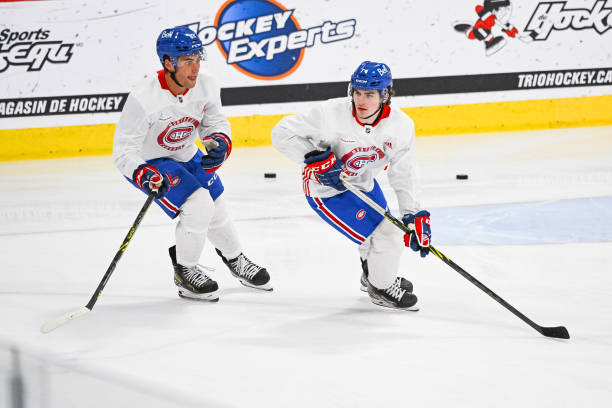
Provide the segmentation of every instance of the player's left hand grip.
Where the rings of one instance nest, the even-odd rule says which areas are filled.
[[[204,138],[202,142],[207,152],[202,158],[201,163],[202,168],[208,173],[217,171],[229,156],[231,152],[231,139],[223,133],[216,133]]]
[[[421,257],[425,257],[429,252],[430,242],[431,238],[430,213],[424,209],[414,214],[405,214],[402,221],[408,228],[411,232],[404,235],[404,241],[406,246],[411,248],[414,252],[419,250]]]
[[[152,165],[146,163],[139,166],[134,172],[133,179],[136,184],[139,187],[148,194],[155,192],[158,198],[164,197],[167,193],[170,187],[170,181],[168,175],[162,174]]]

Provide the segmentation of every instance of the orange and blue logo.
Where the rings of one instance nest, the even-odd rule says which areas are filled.
[[[301,64],[306,48],[350,39],[355,35],[356,19],[348,19],[339,22],[325,21],[320,25],[302,29],[294,14],[296,9],[288,9],[276,0],[229,0],[221,6],[216,15],[214,25],[201,28],[199,23],[189,25],[198,35],[205,46],[216,42],[220,51],[228,63],[244,74],[257,79],[272,80],[283,78],[294,72]]]

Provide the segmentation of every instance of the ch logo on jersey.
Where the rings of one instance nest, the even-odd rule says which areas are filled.
[[[168,177],[170,182],[170,186],[174,187],[178,185],[180,183],[181,179],[178,177],[172,177],[172,175],[171,174],[167,174]]]
[[[366,211],[362,209],[360,209],[356,214],[356,219],[361,220],[365,217],[366,213]]]
[[[171,122],[157,138],[158,144],[163,148],[170,151],[176,151],[182,149],[185,145],[185,141],[189,139],[199,124],[197,120],[189,117],[185,117],[175,121]]]
[[[370,146],[368,147],[359,147],[354,149],[342,156],[342,160],[345,164],[346,168],[346,173],[350,176],[355,176],[359,174],[363,168],[371,163],[384,158],[385,154],[382,150],[375,146]]]
[[[353,157],[346,162],[346,166],[351,169],[355,170],[359,170],[369,163],[374,161],[378,158],[376,154],[370,154],[368,155],[361,155]]]

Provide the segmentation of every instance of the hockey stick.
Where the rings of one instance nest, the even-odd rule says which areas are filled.
[[[109,266],[101,281],[86,306],[71,312],[55,320],[43,324],[40,329],[42,333],[46,334],[67,323],[75,319],[84,315],[92,310],[98,298],[101,294],[116,266],[126,249],[144,216],[157,194],[159,187],[154,187],[136,218],[124,240]]]
[[[537,331],[544,336],[565,339],[569,339],[569,334],[566,328],[562,326],[554,327],[545,327],[538,325],[507,302],[475,278],[435,248],[430,245],[430,251],[445,263],[499,303]],[[341,180],[346,187],[363,201],[376,211],[385,217],[389,221],[406,233],[410,233],[411,229],[403,224],[402,222],[393,216],[365,194],[346,180],[344,176],[341,176]]]

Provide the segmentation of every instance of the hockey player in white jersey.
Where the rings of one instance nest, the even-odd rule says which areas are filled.
[[[232,148],[229,123],[221,111],[220,90],[210,75],[200,72],[200,64],[205,55],[202,44],[196,34],[187,27],[181,26],[163,30],[157,40],[157,53],[163,68],[154,77],[143,81],[128,96],[115,131],[113,150],[114,162],[123,175],[135,186],[147,194],[151,192],[153,186],[160,186],[155,202],[172,218],[179,218],[175,233],[176,243],[169,250],[179,296],[212,301],[218,300],[218,284],[205,273],[205,268],[198,264],[207,237],[232,273],[243,285],[271,291],[269,272],[248,259],[242,252],[241,244],[222,195],[224,188],[216,171],[229,156]],[[194,143],[199,136],[208,151],[202,153]]]
[[[407,310],[419,310],[412,283],[398,274],[400,256],[405,245],[420,253],[423,258],[428,254],[431,235],[429,212],[420,208],[414,152],[414,123],[406,114],[390,105],[393,92],[391,70],[386,64],[364,61],[351,76],[348,98],[339,98],[317,103],[310,111],[283,118],[272,131],[272,144],[289,158],[304,165],[302,176],[303,190],[312,209],[326,222],[358,245],[362,266],[361,290],[366,290],[374,303],[383,306]],[[415,232],[403,236],[400,231],[346,188],[340,178],[341,174],[381,206],[387,209],[387,202],[375,177],[385,170],[388,174],[389,182],[396,194],[404,224],[413,226]]]

